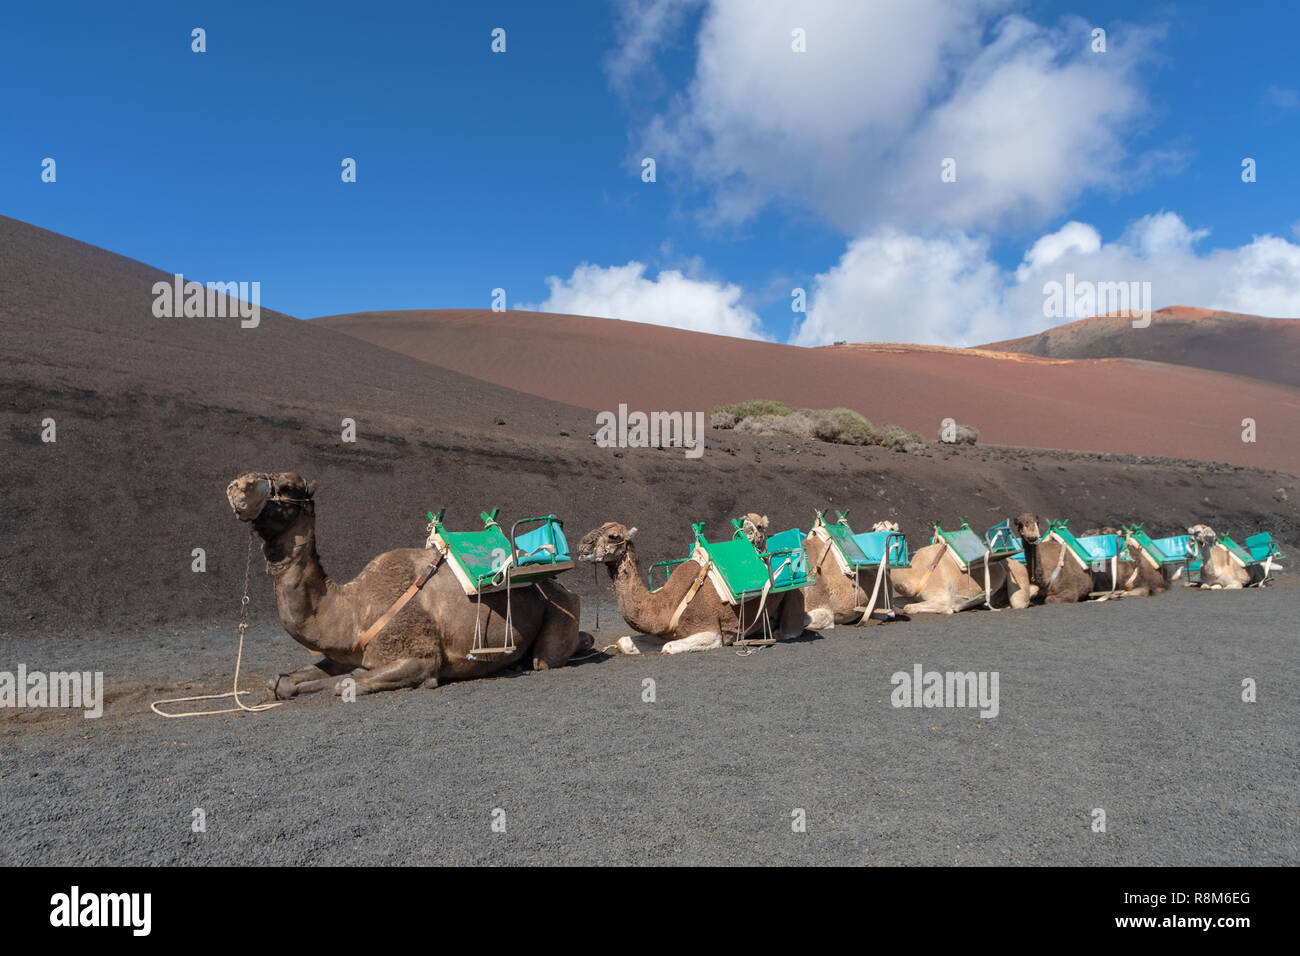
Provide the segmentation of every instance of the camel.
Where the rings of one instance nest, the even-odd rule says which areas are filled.
[[[1025,562],[1029,579],[1036,588],[1034,595],[1040,603],[1054,604],[1063,603],[1075,603],[1085,600],[1093,590],[1093,579],[1090,569],[1081,566],[1067,551],[1067,546],[1059,540],[1040,541],[1047,528],[1046,522],[1031,513],[1024,513],[1016,519],[1015,526],[1024,546]]]
[[[246,473],[229,483],[226,495],[236,518],[250,524],[263,541],[262,549],[273,584],[280,621],[291,637],[325,659],[314,665],[269,680],[268,698],[283,699],[330,689],[341,695],[351,678],[357,696],[402,688],[435,688],[442,682],[484,677],[529,658],[538,671],[561,666],[575,653],[591,647],[594,639],[578,630],[579,598],[551,579],[511,593],[509,611],[513,651],[470,659],[478,621],[482,648],[506,645],[507,593],[484,593],[481,606],[467,597],[449,569],[436,570],[410,602],[361,648],[359,639],[429,567],[436,553],[422,549],[397,549],[374,557],[354,580],[340,586],[325,573],[315,547],[315,485],[293,472],[274,474]]]
[[[816,631],[829,630],[838,625],[854,625],[867,622],[863,619],[875,585],[875,569],[862,569],[852,576],[841,571],[830,551],[830,543],[810,533],[803,539],[813,583],[802,590],[805,611],[809,618],[809,629]],[[753,514],[744,516],[742,530],[760,552],[765,548],[767,519]],[[899,531],[897,523],[882,520],[873,526],[873,531]],[[886,567],[884,586],[888,590],[890,569]]]
[[[1188,533],[1195,541],[1201,558],[1200,587],[1212,589],[1240,589],[1255,583],[1257,572],[1242,566],[1232,559],[1226,547],[1218,543],[1217,533],[1209,525],[1197,524],[1188,528]]]
[[[1168,590],[1168,582],[1161,567],[1143,548],[1120,529],[1109,526],[1086,530],[1082,537],[1107,534],[1122,536],[1131,564],[1122,566],[1117,588],[1121,595],[1127,597],[1156,596]],[[1109,570],[1101,576],[1105,586],[1110,586]]]
[[[809,536],[804,539],[805,552],[808,556],[809,569],[815,581],[799,591],[807,617],[806,626],[808,630],[817,631],[831,629],[838,623],[845,623],[836,619],[826,593],[826,585],[822,580],[820,572],[812,567],[813,556],[810,546],[816,540]],[[741,530],[760,553],[766,551],[767,533],[769,518],[755,513],[748,513],[741,518]],[[769,612],[779,621],[785,600],[796,592],[783,592],[768,601],[770,608],[774,599],[780,603]]]
[[[902,613],[940,613],[949,614],[986,604],[984,573],[981,568],[971,573],[962,570],[940,541],[921,548],[912,554],[909,568],[890,569],[889,576],[895,591],[912,601],[901,609]],[[988,577],[990,603],[1005,604],[1017,610],[1027,607],[1035,590],[1025,566],[1009,559],[989,564]],[[898,530],[898,525],[891,521],[876,524],[875,530]]]
[[[698,578],[702,569],[696,560],[687,560],[675,566],[663,587],[653,593],[646,588],[632,540],[637,530],[611,520],[586,534],[579,543],[575,554],[580,562],[605,565],[612,579],[621,616],[638,634],[622,637],[617,643],[622,653],[639,654],[650,649],[670,654],[709,650],[735,641],[743,620],[745,637],[762,628],[761,599],[757,597],[742,602],[739,610],[722,599],[708,580]],[[808,624],[800,590],[783,593],[776,630],[782,640],[801,635]],[[682,605],[693,588],[695,593]]]

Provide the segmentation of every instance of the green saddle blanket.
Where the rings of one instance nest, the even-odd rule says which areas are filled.
[[[435,514],[428,513],[431,531],[426,547],[436,547],[446,555],[447,561],[467,594],[483,593],[530,585],[542,579],[553,577],[574,566],[560,521],[553,515],[524,518],[514,522],[509,537],[497,522],[498,509],[480,514],[485,528],[475,531],[448,531],[443,524],[444,509]],[[520,525],[537,525],[529,530],[520,530]]]
[[[710,577],[722,598],[733,604],[758,596],[767,588],[769,593],[778,593],[806,586],[811,580],[801,542],[802,534],[796,529],[768,538],[767,551],[760,553],[739,527],[731,539],[712,543],[704,537],[705,523],[692,524],[696,549],[703,551],[710,563]],[[795,542],[796,534],[800,540]]]
[[[957,530],[947,531],[937,524],[931,543],[947,542],[950,550],[963,571],[968,571],[973,567],[982,566],[985,562],[992,563],[1004,560],[1016,554],[1019,550],[1009,540],[999,539],[990,544],[986,542],[970,528],[968,522],[964,521]]]

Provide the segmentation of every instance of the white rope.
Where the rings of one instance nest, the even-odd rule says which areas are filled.
[[[245,705],[240,699],[240,695],[252,694],[252,691],[240,691],[238,687],[245,633],[249,625],[247,620],[250,598],[248,593],[254,532],[250,529],[243,596],[241,602],[241,621],[238,627],[239,640],[231,692],[219,694],[191,696],[156,700],[150,706],[152,711],[162,717],[171,718],[214,715],[240,712],[257,713],[282,705],[288,701],[269,702],[252,706]],[[159,709],[159,705],[204,700],[215,700],[233,698],[235,707],[212,710],[169,713]]]
[[[251,706],[243,704],[239,696],[255,693],[251,691],[240,691],[237,686],[242,658],[245,625],[241,625],[239,644],[232,685],[232,691],[220,694],[191,696],[157,700],[151,703],[151,710],[160,716],[170,718],[213,715],[239,712],[258,713],[284,704],[289,701],[269,702]],[[227,708],[203,711],[190,711],[178,713],[167,713],[159,709],[159,705],[204,700],[215,700],[233,697],[236,706]]]

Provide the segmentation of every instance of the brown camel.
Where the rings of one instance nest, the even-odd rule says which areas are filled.
[[[616,522],[607,522],[582,538],[575,552],[579,561],[605,564],[612,579],[621,616],[638,634],[622,637],[617,644],[624,653],[637,654],[649,649],[672,653],[706,650],[734,642],[743,623],[745,637],[762,629],[762,600],[756,597],[742,602],[739,609],[723,600],[706,577],[683,608],[683,602],[696,583],[703,566],[695,559],[676,564],[664,586],[654,592],[647,590],[632,541],[636,531]],[[800,591],[784,592],[780,613],[776,630],[782,640],[797,637],[805,630],[806,618]]]
[[[970,572],[962,571],[954,557],[940,541],[921,548],[912,554],[909,568],[891,569],[889,575],[895,590],[913,601],[901,609],[903,614],[920,613],[951,613],[985,605],[986,601],[984,572],[981,568]],[[1004,560],[992,563],[988,570],[988,595],[990,604],[1020,609],[1028,606],[1035,591],[1026,567],[1019,562]],[[898,530],[896,523],[878,523],[875,530]]]
[[[834,618],[826,593],[827,584],[822,580],[822,574],[811,565],[814,559],[809,543],[814,540],[810,534],[804,541],[809,571],[814,579],[813,583],[797,592],[786,592],[773,596],[769,601],[769,607],[774,599],[778,601],[778,606],[771,611],[775,620],[779,620],[783,608],[784,600],[798,593],[803,603],[804,612],[807,616],[806,626],[808,630],[819,631],[833,628],[836,623],[843,623]],[[769,521],[768,517],[754,513],[749,513],[743,516],[741,530],[760,553],[765,551]]]
[[[471,659],[477,619],[483,648],[506,645],[507,596],[503,591],[483,595],[481,607],[467,597],[449,569],[441,568],[364,648],[358,648],[359,639],[429,567],[435,553],[422,549],[399,549],[376,556],[353,581],[340,585],[329,578],[322,566],[315,545],[314,482],[308,484],[296,473],[244,474],[230,483],[226,495],[237,519],[250,523],[261,538],[282,625],[295,640],[326,658],[318,664],[275,678],[268,683],[269,697],[282,699],[329,689],[341,694],[351,677],[357,695],[409,687],[435,688],[440,682],[482,677],[529,658],[536,669],[556,668],[593,643],[591,637],[578,631],[579,598],[551,580],[512,592],[509,609],[514,651]]]
[[[1121,535],[1131,563],[1120,565],[1119,582],[1111,582],[1109,569],[1094,576],[1100,590],[1110,590],[1113,583],[1118,596],[1128,597],[1156,596],[1168,590],[1168,584],[1161,566],[1134,540],[1121,529],[1108,526],[1084,531],[1083,537],[1107,534]]]
[[[1262,579],[1262,574],[1255,569],[1247,569],[1233,559],[1226,547],[1217,541],[1217,533],[1209,525],[1197,524],[1188,528],[1188,533],[1196,542],[1201,559],[1200,587],[1214,589],[1240,589],[1256,583],[1256,576]]]
[[[871,604],[872,593],[875,588],[876,569],[862,569],[852,574],[842,568],[832,553],[829,539],[812,531],[804,538],[804,547],[813,583],[802,590],[805,611],[809,619],[809,629],[816,631],[829,630],[838,625],[855,625],[864,622],[865,611]],[[766,518],[762,518],[761,527],[755,519],[760,516],[745,515],[743,528],[746,535],[761,551],[765,544]],[[881,521],[874,524],[873,531],[899,531],[899,526],[895,522]],[[890,593],[890,569],[886,568],[882,587],[886,594]],[[878,597],[876,606],[884,606],[885,602]]]
[[[1056,539],[1039,543],[1048,526],[1046,522],[1031,513],[1024,513],[1015,520],[1017,532],[1024,546],[1025,562],[1029,578],[1037,590],[1033,593],[1040,604],[1075,603],[1085,600],[1093,590],[1093,577],[1090,569],[1081,565],[1064,543]]]

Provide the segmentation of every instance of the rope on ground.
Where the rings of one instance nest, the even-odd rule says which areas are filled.
[[[239,640],[231,691],[226,693],[162,699],[152,702],[150,706],[152,711],[162,717],[173,718],[214,715],[240,712],[257,713],[282,705],[288,701],[269,702],[251,706],[244,704],[239,696],[255,693],[251,691],[240,691],[238,687],[245,633],[248,627],[248,609],[250,600],[248,592],[254,532],[250,531],[241,614],[242,618],[238,628]],[[218,709],[168,713],[160,709],[160,705],[205,700],[215,700],[232,698],[236,706]]]

